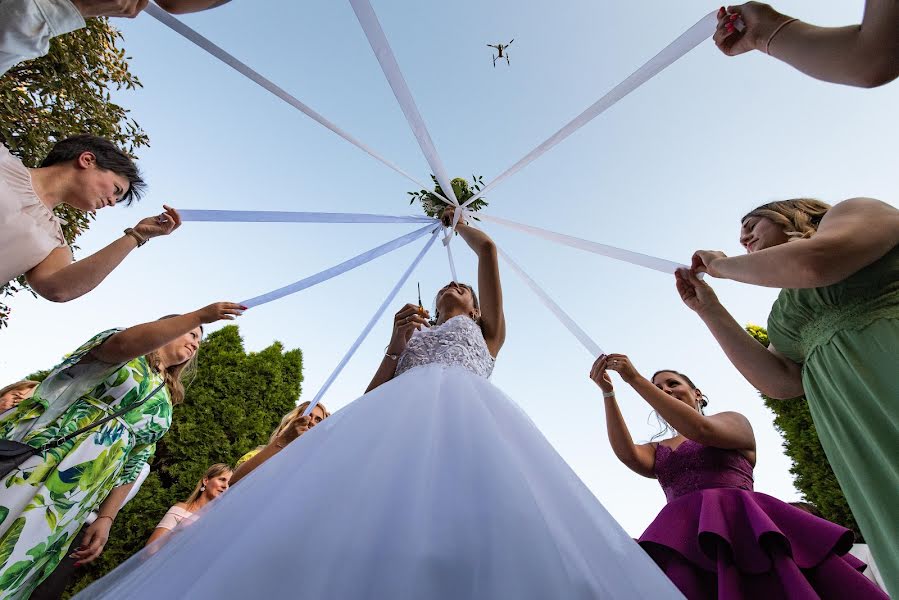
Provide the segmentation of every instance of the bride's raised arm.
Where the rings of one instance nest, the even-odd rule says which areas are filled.
[[[470,226],[463,220],[459,221],[456,230],[478,257],[478,291],[482,330],[490,353],[495,357],[504,344],[506,332],[506,326],[503,308],[502,290],[499,272],[498,257],[496,246],[492,239],[483,231]],[[444,223],[452,223],[454,208],[448,207],[443,214]]]

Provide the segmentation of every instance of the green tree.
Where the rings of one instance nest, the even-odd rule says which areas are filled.
[[[142,84],[129,70],[128,58],[119,46],[123,35],[104,19],[88,19],[86,28],[52,39],[48,55],[16,65],[0,78],[0,140],[29,167],[36,167],[56,142],[74,134],[89,133],[109,139],[131,154],[139,147],[149,145],[148,136],[133,119],[128,117],[128,110],[110,101],[111,90],[134,89]],[[92,215],[63,206],[57,209],[57,214],[68,222],[62,230],[70,244],[91,225]],[[0,288],[0,297],[8,297],[28,287],[23,277]],[[7,323],[9,308],[0,301],[0,328]]]
[[[209,335],[200,348],[197,374],[188,387],[185,402],[175,408],[172,428],[158,444],[150,474],[136,496],[121,512],[112,529],[110,540],[102,556],[94,563],[79,570],[79,576],[68,589],[73,594],[113,569],[140,549],[168,508],[187,497],[208,467],[216,463],[234,464],[244,453],[266,442],[283,415],[294,407],[301,391],[302,373],[302,355],[299,349],[285,351],[279,341],[259,352],[246,353],[237,326],[228,326]]]
[[[791,473],[794,477],[794,484],[806,500],[816,506],[824,518],[853,530],[861,541],[862,535],[821,445],[805,398],[784,401],[771,398],[761,394],[766,406],[775,414],[774,425],[784,439],[783,445],[785,453],[792,461]],[[767,347],[769,343],[768,334],[764,327],[750,325],[745,328],[754,338]]]

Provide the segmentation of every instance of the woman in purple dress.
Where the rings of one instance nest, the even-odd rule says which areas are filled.
[[[615,454],[627,467],[641,475],[659,480],[668,502],[638,541],[688,599],[723,598],[805,599],[888,598],[861,573],[866,566],[848,553],[855,537],[850,530],[814,516],[770,496],[753,491],[753,469],[756,459],[756,444],[752,428],[745,416],[735,412],[704,415],[707,399],[688,377],[670,369],[657,372],[649,381],[639,374],[626,355],[602,355],[594,364],[590,375],[603,391],[608,435]],[[666,429],[674,436],[644,444],[635,444],[622,417],[607,370],[616,371],[656,412]]]

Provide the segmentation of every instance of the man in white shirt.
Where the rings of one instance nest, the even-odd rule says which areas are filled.
[[[85,27],[85,18],[105,16],[134,18],[148,5],[148,0],[0,0],[0,76],[19,62],[44,55],[49,51],[50,38]],[[210,9],[224,4],[230,0],[159,0],[160,7],[169,12],[178,14]]]

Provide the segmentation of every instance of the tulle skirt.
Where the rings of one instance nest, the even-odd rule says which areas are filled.
[[[240,599],[253,598],[459,600],[639,598],[667,599],[683,596],[636,542],[619,526],[518,407],[491,383],[458,367],[428,365],[411,370],[353,402],[295,441],[210,505],[195,523],[176,531],[162,547],[143,550],[77,598],[156,599],[192,598]]]

